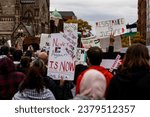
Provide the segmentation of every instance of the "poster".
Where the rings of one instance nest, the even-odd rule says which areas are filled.
[[[50,34],[41,34],[40,43],[40,49],[42,50],[49,51],[50,49]]]
[[[66,38],[65,39],[61,33],[54,33],[56,34],[51,34],[50,39],[50,47],[51,47],[49,52],[48,67],[48,76],[49,76],[54,79],[57,80],[63,79],[64,80],[73,80],[74,78],[75,64],[76,56],[76,52],[73,50],[77,50],[75,48],[70,41],[69,42]]]
[[[72,42],[73,40],[76,44],[77,47],[77,42],[78,36],[77,31],[78,33],[78,27],[76,23],[64,23],[64,34],[68,36],[68,37],[72,39]]]
[[[100,38],[105,38],[109,37],[111,33],[114,33],[115,37],[116,36],[123,34],[127,32],[125,20],[124,18],[120,18],[120,19],[109,20],[96,22],[96,36]]]
[[[120,52],[120,50],[122,47],[121,37],[119,36],[115,36],[114,47],[114,52]],[[109,47],[110,39],[109,37],[107,38],[100,39],[101,47],[103,51],[103,52],[107,52],[107,48]]]
[[[93,37],[81,38],[81,41],[83,45],[83,47],[87,49],[91,47],[96,46],[101,47],[100,39],[95,36],[91,36]]]
[[[76,65],[79,64],[84,64],[85,66],[86,62],[86,53],[87,49],[83,48],[77,48],[76,59]]]

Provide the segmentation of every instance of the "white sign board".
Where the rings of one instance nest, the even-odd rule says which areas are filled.
[[[114,47],[114,52],[120,52],[120,50],[122,47],[121,37],[119,36],[115,36]],[[110,39],[111,38],[102,38],[104,39],[100,39],[101,47],[104,53],[105,51],[106,53],[108,46],[109,48]]]
[[[105,67],[107,69],[112,69],[110,70],[114,69],[118,69],[117,68],[120,63],[120,60],[110,59],[103,59],[101,63],[101,66]]]
[[[83,38],[81,38],[81,41],[83,45],[83,47],[87,49],[91,47],[96,46],[101,47],[100,39],[99,39],[95,36],[91,37]]]
[[[76,44],[77,46],[78,33],[77,35],[78,29],[78,27],[76,23],[64,23],[64,34],[68,36],[69,38],[73,38],[72,39]]]
[[[115,36],[123,34],[127,32],[126,27],[125,21],[124,18],[119,18],[121,19],[109,20],[96,22],[96,33],[97,37],[101,38],[105,38],[110,36],[111,33],[114,33]]]
[[[51,34],[50,39],[50,47],[51,47],[49,52],[48,69],[48,76],[49,76],[56,80],[61,80],[59,79],[68,80],[73,80],[74,78],[75,63],[76,57],[76,53],[73,51],[76,50],[74,46],[72,46],[72,44],[65,38],[64,38],[62,34],[58,33],[54,34]]]
[[[77,48],[76,59],[76,65],[79,64],[86,64],[86,53],[87,49],[83,48]]]
[[[41,34],[40,43],[40,49],[42,50],[49,51],[50,47],[50,37],[49,39],[50,34]]]

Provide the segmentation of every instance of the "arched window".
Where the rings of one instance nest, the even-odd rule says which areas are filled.
[[[23,22],[27,24],[25,25],[31,26],[33,21],[31,20],[33,20],[33,16],[31,11],[27,10],[29,11],[26,11],[23,17]]]

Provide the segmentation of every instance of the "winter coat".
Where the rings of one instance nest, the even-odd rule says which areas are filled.
[[[145,99],[150,99],[150,93],[149,95],[150,89],[150,74],[149,70],[141,70],[139,71],[138,71],[130,73],[121,73],[119,72],[111,79],[110,84],[107,91],[106,95],[106,99],[113,100],[128,100]]]
[[[20,83],[21,83],[25,76],[24,74],[20,72],[16,72],[15,70],[15,66],[12,60],[9,58],[3,55],[4,56],[0,56],[0,100],[4,99],[7,100],[12,99],[12,98],[17,91],[18,91],[18,87]]]
[[[44,81],[47,88],[51,90],[54,95],[56,100],[66,100],[74,98],[73,97],[71,90],[73,87],[74,86],[72,81],[65,81],[64,85],[62,86],[60,86],[60,81],[58,80],[53,80],[52,78],[48,77],[44,77]]]
[[[55,98],[52,92],[48,89],[44,88],[42,92],[41,90],[39,94],[35,89],[26,89],[21,92],[18,91],[14,96],[12,99],[15,100],[55,100]]]

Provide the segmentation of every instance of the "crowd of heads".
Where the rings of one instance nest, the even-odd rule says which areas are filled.
[[[25,52],[21,51],[23,50],[18,50],[12,47],[2,46],[0,50],[0,86],[0,98],[3,99],[12,99],[16,92],[17,93],[17,97],[19,94],[18,92],[23,93],[27,90],[25,89],[34,90],[41,96],[40,93],[46,90],[51,90],[53,87],[47,85],[49,81],[45,81],[45,77],[49,77],[47,75],[48,53],[44,51],[39,51],[35,52],[32,50],[28,50]],[[75,81],[71,82],[74,86],[72,87],[69,81],[69,83],[62,81],[56,81],[55,84],[60,85],[61,82],[63,82],[63,86],[66,83],[65,87],[71,87],[70,90],[71,91],[73,87],[75,87],[77,82],[79,82],[78,85],[77,83],[79,92],[74,98],[75,99],[107,99],[106,96],[111,97],[109,92],[107,95],[107,90],[110,91],[109,82],[112,84],[111,81],[113,78],[112,74],[107,71],[107,73],[106,74],[106,69],[102,67],[99,67],[101,64],[103,57],[103,53],[101,48],[97,47],[92,47],[87,50],[86,56],[87,54],[86,63],[87,61],[87,66],[81,65],[77,65],[75,71]],[[118,67],[118,71],[124,75],[130,74],[141,71],[150,71],[149,57],[150,59],[148,50],[145,45],[139,44],[134,44],[128,48],[124,57],[122,60],[122,64]],[[50,98],[45,98],[45,99],[57,99],[57,98],[54,91],[50,91],[55,95]],[[59,86],[55,89],[59,89],[59,91],[64,91],[64,87],[60,86]],[[54,85],[54,83],[50,83],[49,85]],[[50,93],[48,93],[48,95],[53,95]],[[13,99],[17,99],[15,96]],[[44,99],[43,97],[39,99]],[[110,77],[109,79],[106,77]],[[65,91],[65,93],[63,95],[67,93]],[[78,78],[81,77],[83,78]]]

